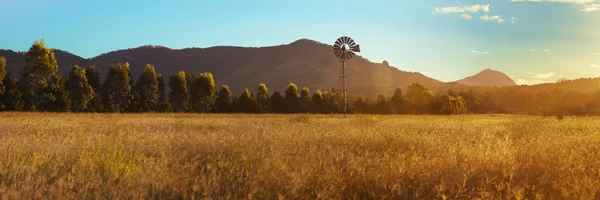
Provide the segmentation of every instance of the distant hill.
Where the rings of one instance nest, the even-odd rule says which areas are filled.
[[[155,65],[157,73],[164,74],[167,78],[178,71],[183,70],[194,74],[198,74],[206,71],[214,74],[218,86],[227,83],[237,95],[247,86],[251,91],[256,90],[257,85],[262,82],[266,83],[271,92],[277,90],[282,92],[291,81],[301,87],[307,87],[312,90],[341,87],[338,83],[340,64],[333,54],[331,46],[311,40],[301,39],[290,44],[268,47],[253,48],[224,46],[205,48],[189,48],[177,50],[159,46],[145,46],[105,53],[93,58],[86,59],[62,50],[55,50],[55,55],[59,64],[59,73],[67,75],[71,67],[76,64],[83,66],[95,65],[99,68],[103,79],[111,64],[119,62],[130,62],[132,77],[137,78],[141,73],[145,65],[149,63]],[[431,89],[453,87],[456,83],[444,83],[426,76],[420,73],[402,71],[382,63],[375,63],[358,56],[347,62],[347,81],[349,93],[372,96],[382,93],[389,96],[395,87],[406,87],[413,83],[419,83]],[[16,76],[23,65],[23,52],[16,52],[8,50],[0,50],[0,56],[7,57],[7,70]]]
[[[495,86],[499,87],[504,86],[515,86],[516,84],[511,78],[502,72],[496,71],[489,69],[487,69],[482,71],[475,75],[456,81],[458,83],[469,86]]]

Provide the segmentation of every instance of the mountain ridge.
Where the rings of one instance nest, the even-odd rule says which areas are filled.
[[[146,45],[134,48],[115,50],[86,59],[64,50],[54,49],[55,56],[59,64],[59,74],[67,75],[71,67],[76,64],[85,67],[91,65],[97,66],[103,79],[111,64],[130,62],[132,76],[136,78],[141,74],[146,64],[153,64],[157,72],[165,75],[167,82],[169,76],[181,70],[194,74],[198,74],[206,71],[214,74],[218,85],[227,84],[235,92],[241,92],[247,87],[252,90],[262,81],[273,90],[283,91],[290,82],[296,83],[300,87],[307,87],[313,91],[317,89],[337,88],[341,87],[338,83],[339,63],[333,54],[330,46],[313,40],[300,39],[288,44],[260,47],[217,46],[204,48],[193,47],[180,49],[172,49],[167,47],[154,45]],[[420,83],[430,88],[437,88],[447,84],[417,72],[411,72],[403,71],[394,67],[372,62],[360,56],[356,56],[347,63],[348,87],[351,93],[374,96],[380,93],[387,95],[397,87],[405,87],[415,82]],[[26,52],[17,52],[10,50],[0,50],[0,56],[7,57],[7,71],[13,74],[18,74],[24,63],[22,56]]]
[[[217,86],[228,84],[234,94],[240,94],[246,87],[253,92],[259,83],[265,83],[271,91],[284,91],[286,87],[291,81],[300,87],[307,87],[313,92],[317,89],[325,90],[329,88],[342,88],[338,80],[340,69],[339,62],[333,53],[330,45],[307,39],[300,39],[291,43],[271,46],[256,47],[217,46],[203,48],[193,47],[177,49],[156,45],[146,45],[133,48],[116,50],[100,54],[91,58],[84,58],[64,50],[54,49],[55,56],[59,64],[59,73],[66,76],[74,64],[84,67],[92,65],[98,66],[102,80],[111,64],[129,62],[132,76],[135,80],[142,72],[146,64],[154,64],[156,72],[165,75],[165,82],[173,74],[181,70],[194,74],[205,72],[213,73]],[[410,72],[388,65],[386,61],[378,64],[358,55],[347,63],[347,86],[350,94],[374,97],[379,94],[392,95],[395,88],[405,88],[413,83],[418,83],[438,93],[444,93],[448,90],[482,89],[489,87],[516,86],[512,79],[502,72],[486,69],[475,75],[453,82],[443,82],[427,76],[419,72]],[[24,63],[23,56],[25,52],[0,49],[0,56],[7,58],[7,71],[17,77]],[[487,83],[488,79],[473,83],[465,82],[468,78],[491,72],[505,80],[505,84],[495,85]],[[593,91],[599,88],[579,84],[589,80],[574,80],[572,85],[582,91]],[[517,86],[521,88],[552,88],[545,85]]]
[[[487,68],[476,74],[456,81],[458,83],[469,86],[489,86],[493,87],[512,86],[518,85],[507,75],[502,72],[494,70]]]

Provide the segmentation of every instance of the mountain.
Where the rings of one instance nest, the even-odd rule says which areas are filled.
[[[499,86],[497,87],[506,86],[515,86],[516,84],[511,78],[502,72],[488,69],[482,71],[475,75],[456,81],[458,83],[469,86]]]
[[[336,88],[341,88],[338,79],[340,68],[340,63],[334,55],[331,46],[311,40],[302,39],[289,44],[260,48],[223,46],[204,48],[171,49],[159,46],[147,46],[110,52],[88,59],[83,58],[65,51],[59,50],[54,50],[59,66],[59,74],[67,75],[71,67],[76,64],[83,66],[96,65],[99,69],[103,79],[111,64],[119,62],[129,62],[132,75],[136,79],[142,72],[145,65],[149,63],[154,65],[157,72],[165,75],[167,82],[169,76],[181,70],[194,74],[205,72],[210,72],[214,74],[217,85],[228,84],[235,94],[239,94],[246,87],[254,91],[259,83],[264,82],[272,92],[276,90],[282,92],[291,81],[300,87],[307,87],[313,91],[317,89]],[[426,76],[420,73],[402,71],[385,63],[374,63],[359,56],[357,56],[346,63],[347,86],[350,94],[356,94],[374,96],[380,93],[390,95],[396,87],[406,87],[414,82],[419,83],[433,90],[460,87],[457,83],[444,83]],[[0,56],[4,56],[7,60],[7,70],[16,77],[23,64],[23,52],[16,52],[8,50],[0,50]]]

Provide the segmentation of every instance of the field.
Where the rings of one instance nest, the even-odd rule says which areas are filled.
[[[0,199],[34,198],[69,199],[151,198],[172,199],[212,198],[221,199],[332,199],[391,199],[406,198],[429,199],[457,198],[504,199],[600,199],[600,118],[593,117],[557,119],[528,116],[384,116],[359,115],[350,117],[317,115],[211,115],[189,114],[76,114],[0,113]]]

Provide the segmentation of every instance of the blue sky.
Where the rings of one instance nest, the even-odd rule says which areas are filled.
[[[302,37],[332,44],[339,36],[349,35],[361,45],[361,55],[374,62],[386,60],[392,65],[402,70],[421,72],[431,77],[444,81],[453,81],[489,68],[504,72],[521,84],[557,81],[557,64],[561,62],[560,73],[569,78],[600,76],[600,0],[371,0],[308,0],[300,1],[264,0],[242,1],[224,0],[216,1],[102,0],[53,0],[0,0],[0,48],[24,51],[36,40],[44,38],[48,46],[68,51],[87,58],[109,51],[146,45],[158,45],[174,48],[219,46],[223,45],[246,46],[267,46],[290,43]]]

